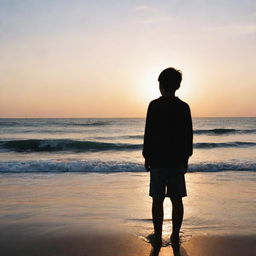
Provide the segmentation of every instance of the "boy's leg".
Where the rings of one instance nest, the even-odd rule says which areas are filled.
[[[152,208],[152,215],[153,219],[154,231],[156,243],[162,243],[162,233],[163,215],[163,206],[164,198],[159,198],[153,197]]]
[[[178,238],[181,226],[183,219],[183,215],[184,211],[183,206],[182,197],[171,197],[172,207],[172,237],[174,238]]]

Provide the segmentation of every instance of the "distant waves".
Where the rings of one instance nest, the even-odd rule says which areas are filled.
[[[67,120],[59,119],[52,119],[54,120],[48,119],[21,119],[17,119],[17,121],[7,120],[0,119],[0,127],[14,127],[12,126],[21,127],[35,127],[35,128],[39,125],[40,127],[45,126],[49,127],[50,126],[60,127],[75,126],[100,126],[109,125],[113,122],[109,121],[91,121],[91,120],[84,122],[79,121],[75,121],[73,120],[68,122]]]
[[[29,139],[27,140],[14,140],[0,141],[0,151],[29,152],[48,152],[65,151],[84,152],[88,151],[97,152],[109,150],[115,151],[119,151],[142,150],[142,144],[116,143],[111,143],[96,141],[88,141],[65,139]],[[210,142],[194,143],[194,148],[197,149],[228,148],[233,148],[256,147],[256,142],[249,142],[235,141],[233,142],[226,142],[214,143]]]

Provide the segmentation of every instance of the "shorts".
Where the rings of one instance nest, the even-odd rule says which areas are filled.
[[[186,186],[184,173],[183,171],[175,170],[175,171],[169,168],[161,167],[151,167],[150,172],[150,188],[149,195],[152,197],[160,198],[169,197],[183,197],[187,196]]]

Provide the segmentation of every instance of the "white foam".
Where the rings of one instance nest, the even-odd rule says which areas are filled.
[[[145,170],[143,164],[130,162],[105,161],[56,161],[52,160],[48,161],[39,160],[37,161],[6,161],[0,162],[0,173],[10,173],[49,172],[57,173],[68,172],[90,172],[101,173],[124,172],[144,172]],[[197,164],[189,164],[189,172],[207,172],[230,171],[228,170],[237,171],[256,171],[256,162],[244,162],[240,163],[236,162],[222,163],[224,162],[216,163],[211,163],[204,162]]]

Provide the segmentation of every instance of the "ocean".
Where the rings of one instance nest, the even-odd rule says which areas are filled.
[[[145,119],[141,118],[120,118],[112,119],[86,118],[72,119],[47,118],[43,119],[0,119],[0,173],[21,173],[34,172],[38,173],[47,172],[59,173],[66,172],[89,172],[102,173],[125,172],[144,172],[143,160],[141,152],[142,148]],[[194,136],[194,153],[190,159],[189,172],[214,172],[231,170],[238,171],[256,171],[256,118],[193,118]]]

